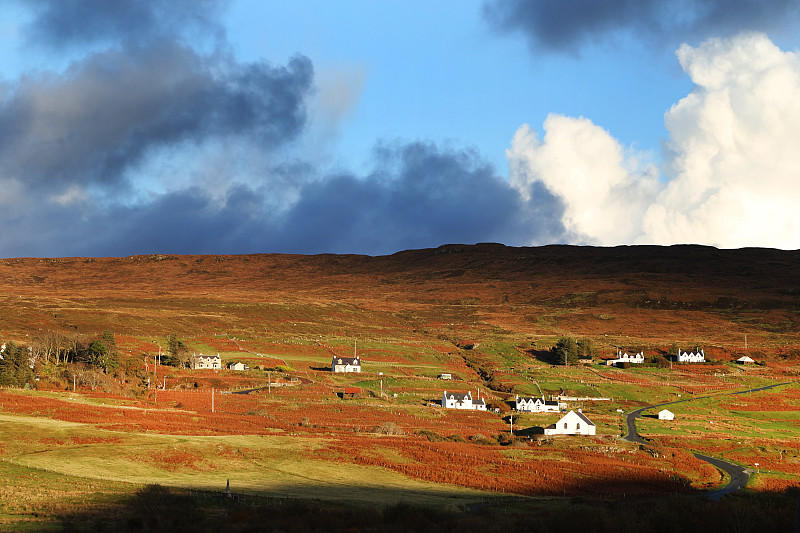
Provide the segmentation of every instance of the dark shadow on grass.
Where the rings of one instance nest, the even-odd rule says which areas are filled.
[[[554,364],[554,355],[552,351],[548,350],[542,350],[530,349],[525,351],[528,355],[540,362],[548,364]]]
[[[533,437],[537,436],[544,435],[544,427],[536,426],[526,428],[522,429],[514,429],[514,436],[527,437]]]
[[[670,533],[729,533],[733,531],[791,531],[795,520],[798,490],[794,489],[785,492],[730,495],[715,503],[693,494],[626,497],[621,492],[613,497],[582,496],[539,499],[503,496],[477,497],[446,509],[411,504],[402,500],[381,506],[318,500],[228,495],[224,491],[213,493],[174,489],[151,484],[115,506],[101,508],[75,509],[56,518],[65,532],[117,531],[181,533],[283,531],[370,532],[395,533],[436,531],[441,533],[475,531],[486,533],[517,531],[552,533],[564,531],[611,532],[620,530],[620,524],[636,524],[637,530]]]

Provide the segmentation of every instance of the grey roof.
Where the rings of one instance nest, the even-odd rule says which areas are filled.
[[[350,357],[336,357],[334,356],[332,360],[333,364],[356,365],[360,364],[358,356],[354,358]]]
[[[445,392],[446,396],[454,398],[457,401],[463,401],[469,398],[471,399],[471,394],[469,393],[457,393],[451,392],[449,393]]]
[[[590,420],[581,412],[575,412],[576,416],[577,415],[584,421],[588,424],[592,426],[595,426],[595,424]]]

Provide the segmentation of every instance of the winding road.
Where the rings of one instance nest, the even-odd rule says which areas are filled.
[[[730,479],[725,486],[706,494],[708,499],[716,501],[726,494],[737,491],[747,485],[751,472],[740,465],[721,459],[694,453],[695,457],[711,464],[728,475]],[[655,408],[712,397],[712,395],[683,399],[646,406],[626,414],[627,434],[622,440],[634,443],[643,444],[648,442],[639,435],[636,426],[636,418],[640,417],[643,411]],[[784,385],[789,385],[793,382],[783,382],[766,386],[729,393],[729,395],[744,394],[765,390]]]

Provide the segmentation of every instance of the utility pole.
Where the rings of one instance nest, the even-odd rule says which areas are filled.
[[[268,371],[268,394],[271,394],[271,371]]]
[[[513,436],[513,412],[510,416],[510,425],[511,423],[510,432],[511,436]]]
[[[211,410],[213,414],[215,412],[214,401],[214,389],[212,386],[212,393],[211,397],[212,403],[212,408]]]

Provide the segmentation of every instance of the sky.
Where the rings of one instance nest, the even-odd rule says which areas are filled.
[[[125,256],[139,254],[350,253],[378,255],[451,243],[497,242],[513,246],[557,244],[614,245],[698,243],[723,248],[752,247],[800,249],[800,5],[794,0],[392,0],[378,2],[363,0],[0,0],[0,257]]]

